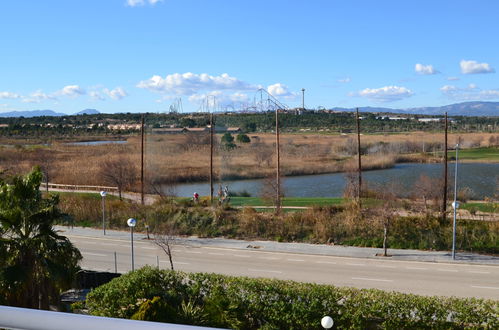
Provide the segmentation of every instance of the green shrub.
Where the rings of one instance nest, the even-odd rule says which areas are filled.
[[[335,326],[339,328],[365,329],[369,328],[406,329],[425,328],[450,329],[469,328],[495,329],[499,328],[499,302],[492,300],[419,296],[371,289],[346,288],[324,285],[267,279],[256,279],[200,273],[189,274],[146,267],[124,275],[90,292],[87,297],[86,306],[92,315],[160,321],[236,329],[319,329],[321,316],[330,315],[335,321]]]

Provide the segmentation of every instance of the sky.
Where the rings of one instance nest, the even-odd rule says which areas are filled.
[[[499,19],[499,0],[378,1],[370,0],[116,0],[0,0],[0,112],[46,109],[71,114],[91,107],[105,113],[126,112],[166,112],[181,98],[184,112],[202,110],[207,98],[220,109],[240,109],[251,106],[261,87],[290,107],[301,107],[303,87],[306,108],[359,107],[367,106],[399,108],[438,106],[467,101],[499,101]]]

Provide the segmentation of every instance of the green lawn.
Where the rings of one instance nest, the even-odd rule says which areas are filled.
[[[499,161],[499,147],[485,147],[481,148],[467,149],[459,150],[459,159],[466,160],[472,160],[495,161]],[[455,151],[449,151],[448,154],[449,159],[455,159]]]
[[[344,199],[342,198],[311,198],[289,197],[284,197],[282,200],[282,206],[301,206],[324,205],[338,205],[343,203]],[[269,202],[257,197],[231,197],[230,204],[232,206],[264,206],[269,205]]]
[[[495,213],[499,212],[499,203],[464,203],[459,206],[463,209],[470,211],[477,211],[489,213]]]

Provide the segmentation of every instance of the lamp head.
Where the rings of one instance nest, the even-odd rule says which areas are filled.
[[[131,227],[135,227],[137,222],[137,220],[133,218],[129,218],[127,221],[128,226]]]

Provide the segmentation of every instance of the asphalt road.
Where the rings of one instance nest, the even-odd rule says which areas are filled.
[[[272,252],[255,249],[246,249],[209,246],[195,246],[180,244],[174,246],[174,269],[192,272],[210,272],[231,275],[285,279],[306,282],[322,283],[361,288],[376,288],[384,290],[416,294],[499,299],[499,265],[481,265],[461,263],[444,263],[344,257],[287,252]],[[82,267],[86,269],[115,272],[115,252],[117,271],[123,273],[131,270],[131,246],[130,237],[126,235],[115,237],[98,234],[92,237],[68,233],[64,233],[80,250],[83,256]],[[148,265],[170,268],[167,256],[152,242],[136,236],[134,242],[135,269]]]

